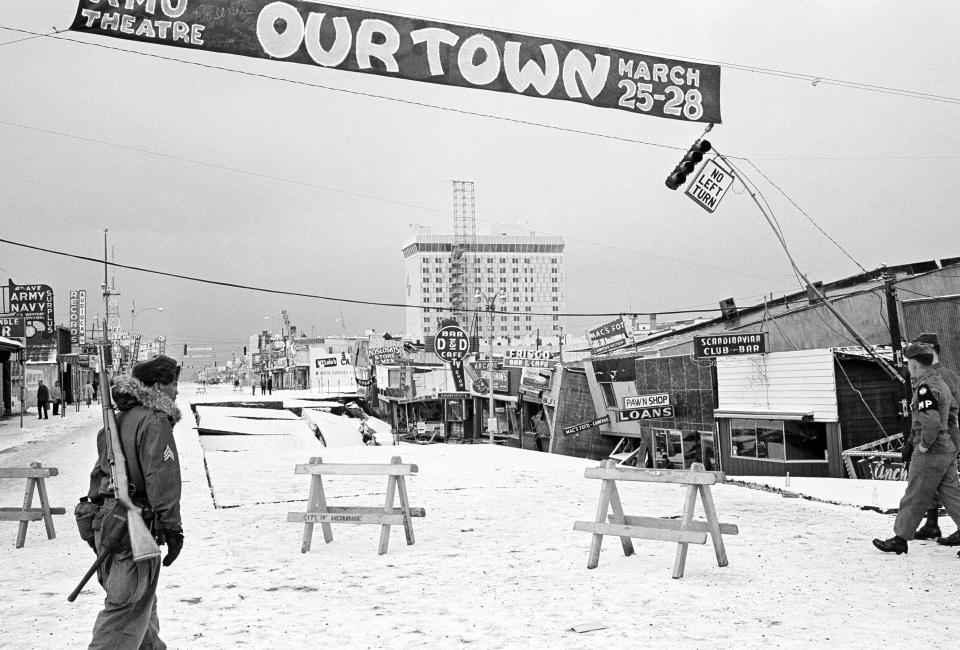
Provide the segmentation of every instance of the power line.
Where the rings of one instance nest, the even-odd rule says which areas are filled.
[[[637,53],[684,61],[716,65],[732,69],[770,76],[774,76],[809,82],[813,87],[829,85],[877,93],[952,104],[960,104],[960,97],[930,93],[908,89],[843,79],[821,75],[810,74],[746,64],[646,50],[629,50]],[[41,36],[47,36],[87,44],[87,42],[63,38],[0,25],[1,29]],[[393,15],[424,20],[436,21],[435,18],[419,15],[393,13]],[[512,32],[519,34],[555,41],[555,37],[532,33]],[[482,29],[502,30],[490,26],[470,25]],[[582,42],[597,47],[610,47],[593,43]],[[364,7],[352,7],[368,11],[377,11]],[[109,48],[131,52],[136,51],[120,48]]]
[[[680,147],[608,134],[594,132],[508,117],[404,99],[355,90],[351,90],[322,84],[312,83],[227,67],[192,61],[98,43],[67,38],[59,34],[55,36],[18,29],[0,25],[0,29],[47,37],[57,41],[63,41],[133,54],[149,58],[179,63],[187,65],[287,83],[295,85],[317,88],[335,92],[445,111],[474,117],[478,117],[594,137],[679,151],[684,149]]]
[[[774,182],[751,160],[747,158],[742,158],[747,162],[769,183],[775,188],[829,240],[855,264],[859,268],[865,273],[869,272],[860,263],[835,240],[811,217],[789,196],[785,192],[781,187]]]
[[[112,142],[86,136],[82,136],[0,119],[0,125],[4,125],[34,131],[48,135],[57,136],[163,158],[219,170],[226,171],[293,185],[368,199],[380,202],[447,216],[449,211],[387,198],[380,196],[311,183],[298,180],[195,159]],[[570,240],[643,256],[650,257],[737,275],[770,281],[776,281],[771,278],[748,273],[655,254],[609,244],[561,235]],[[515,227],[515,225],[484,219],[477,219],[486,223]],[[550,231],[539,231],[546,233]]]
[[[123,269],[218,286],[286,296],[362,305],[397,308],[410,308],[428,311],[447,312],[451,310],[450,305],[426,305],[383,302],[346,298],[265,288],[172,273],[153,269],[143,268],[37,246],[0,238],[0,242],[19,247],[44,253],[56,255]],[[665,314],[684,314],[722,311],[718,309],[698,309],[696,310],[661,310],[650,312],[629,312],[623,311],[596,313],[523,312],[524,315],[578,317]],[[493,310],[493,313],[504,315],[520,315],[514,312],[503,310]],[[475,313],[488,313],[487,309],[465,309],[461,311]]]

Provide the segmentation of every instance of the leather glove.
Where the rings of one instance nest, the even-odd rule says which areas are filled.
[[[177,559],[183,547],[184,538],[182,530],[165,530],[164,535],[168,551],[162,562],[163,566],[168,567]]]

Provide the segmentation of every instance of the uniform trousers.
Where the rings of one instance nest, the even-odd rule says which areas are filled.
[[[919,523],[923,518],[930,507],[933,496],[938,495],[951,518],[960,528],[960,480],[957,473],[957,457],[955,453],[922,453],[916,451],[910,461],[907,489],[901,500],[894,527],[895,535],[907,540],[913,539]]]
[[[129,549],[108,558],[102,566],[98,576],[106,592],[104,608],[96,618],[89,650],[119,650],[124,649],[165,650],[167,646],[159,637],[159,622],[157,613],[156,594],[159,578],[161,559],[157,557],[139,562],[133,562]],[[100,548],[100,531],[96,530],[97,549]]]

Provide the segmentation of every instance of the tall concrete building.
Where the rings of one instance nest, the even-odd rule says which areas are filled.
[[[417,340],[436,333],[439,319],[451,317],[457,296],[465,296],[467,309],[485,309],[486,300],[474,298],[477,289],[489,299],[502,290],[505,298],[497,301],[497,310],[505,313],[495,315],[494,326],[495,338],[517,342],[535,338],[539,332],[542,337],[557,336],[564,326],[560,315],[565,311],[564,270],[564,240],[557,236],[475,235],[466,245],[451,235],[435,235],[421,230],[411,234],[403,243],[404,271],[405,333],[406,338]],[[484,341],[490,334],[489,314],[481,313],[479,333]],[[469,312],[460,325],[469,330],[474,320]]]

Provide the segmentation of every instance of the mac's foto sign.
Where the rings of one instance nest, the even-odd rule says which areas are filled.
[[[408,80],[574,102],[646,115],[691,122],[720,123],[720,67],[568,41],[297,0],[80,0],[71,30],[149,43],[295,63]],[[597,12],[585,3],[580,10],[586,14]]]

